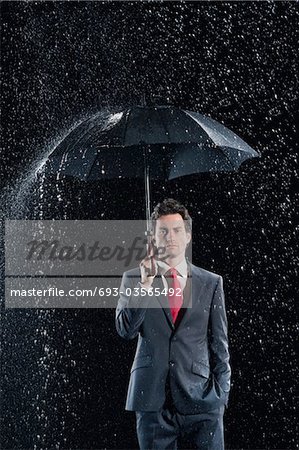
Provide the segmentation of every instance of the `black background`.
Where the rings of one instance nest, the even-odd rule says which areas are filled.
[[[152,196],[154,203],[170,195],[186,204],[193,219],[193,263],[223,275],[229,325],[232,374],[232,385],[229,408],[225,415],[225,436],[227,449],[297,449],[295,402],[296,366],[294,344],[298,322],[295,315],[295,299],[299,294],[294,282],[297,276],[296,241],[297,160],[295,127],[298,98],[298,70],[295,65],[298,42],[298,3],[291,2],[63,2],[1,2],[2,120],[2,148],[1,152],[2,218],[144,219],[143,184],[141,180],[115,181],[103,184],[85,184],[75,182],[59,187],[54,180],[46,180],[42,190],[32,178],[33,165],[51,150],[67,131],[81,119],[104,107],[123,107],[144,102],[167,103],[206,114],[226,125],[262,154],[262,158],[245,163],[238,173],[192,176],[164,183],[152,183]],[[4,300],[1,315],[3,349],[1,395],[2,447],[6,449],[44,448],[87,449],[118,448],[136,448],[134,413],[123,412],[130,365],[136,344],[124,342],[117,336],[114,326],[114,310],[4,310]]]

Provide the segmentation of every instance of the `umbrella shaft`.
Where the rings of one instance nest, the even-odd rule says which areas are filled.
[[[150,195],[150,174],[148,156],[148,146],[144,144],[144,168],[145,188],[146,208],[147,232],[148,231],[150,230],[150,212],[151,208]]]
[[[146,212],[147,226],[149,230],[150,222],[150,211],[151,207],[150,202],[150,191],[149,172],[149,168],[147,168],[145,175],[145,184],[146,202],[146,208],[147,214]]]

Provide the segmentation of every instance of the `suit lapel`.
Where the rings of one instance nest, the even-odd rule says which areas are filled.
[[[184,301],[185,310],[184,314],[179,322],[176,327],[176,330],[183,326],[192,314],[197,305],[200,294],[203,287],[200,277],[200,273],[197,267],[189,263],[190,272],[188,269],[188,274],[190,277],[190,295],[187,301],[187,305],[185,307],[185,298]]]

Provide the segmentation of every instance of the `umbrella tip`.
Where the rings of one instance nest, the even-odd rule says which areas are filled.
[[[143,94],[141,100],[141,104],[143,107],[152,106],[156,103],[153,101],[153,97],[150,93],[149,95],[144,93]]]
[[[143,107],[152,106],[165,106],[163,105],[169,106],[172,104],[171,100],[169,96],[165,97],[160,95],[150,94],[148,95],[144,93],[142,96],[141,100],[141,104]]]
[[[141,100],[141,106],[145,107],[146,105],[147,107],[147,102],[145,93],[143,93]]]

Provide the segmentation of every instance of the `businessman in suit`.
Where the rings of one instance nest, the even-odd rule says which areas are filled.
[[[222,277],[192,264],[186,259],[186,249],[191,240],[191,219],[186,208],[174,199],[167,199],[157,205],[152,215],[152,228],[155,250],[141,262],[139,267],[124,273],[120,290],[120,296],[116,310],[116,328],[120,336],[126,339],[132,339],[138,336],[138,343],[134,361],[132,366],[126,404],[126,410],[136,411],[137,433],[140,449],[177,449],[178,440],[185,437],[193,448],[204,450],[224,450],[223,418],[224,410],[228,403],[231,371],[229,361],[227,326]]]

